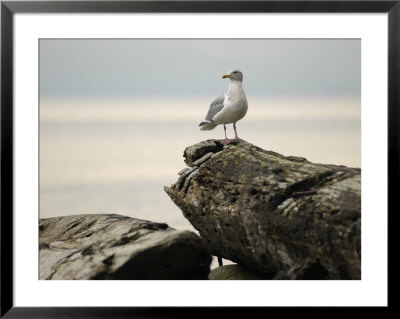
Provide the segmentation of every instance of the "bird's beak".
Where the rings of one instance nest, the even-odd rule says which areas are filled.
[[[223,79],[228,78],[229,78],[229,75],[227,74],[226,74],[222,75],[222,77]]]

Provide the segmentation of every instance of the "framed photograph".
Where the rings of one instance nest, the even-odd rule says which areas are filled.
[[[396,191],[399,186],[399,153],[400,1],[359,1],[1,1],[1,317],[13,318],[73,316],[81,318],[188,317],[193,310],[224,315],[241,307],[264,312],[283,307],[390,307],[388,271],[389,213],[396,211]]]

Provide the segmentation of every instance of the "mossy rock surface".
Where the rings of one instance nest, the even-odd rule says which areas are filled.
[[[219,256],[264,274],[278,273],[303,264],[309,259],[318,260],[330,279],[361,279],[361,169],[342,166],[313,163],[302,157],[282,155],[272,151],[268,151],[246,142],[235,141],[225,145],[216,140],[208,140],[186,148],[184,153],[185,161],[192,169],[181,175],[176,183],[164,189],[188,220],[200,234],[212,255]],[[195,166],[191,164],[211,152],[206,159]]]

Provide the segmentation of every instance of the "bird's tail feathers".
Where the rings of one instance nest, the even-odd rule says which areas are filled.
[[[200,123],[199,126],[201,126],[200,130],[211,130],[215,128],[218,124],[212,122],[206,121],[204,121]]]

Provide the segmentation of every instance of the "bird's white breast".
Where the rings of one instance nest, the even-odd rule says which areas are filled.
[[[246,115],[248,107],[247,100],[243,89],[240,84],[240,86],[230,85],[224,100],[224,105],[223,109],[214,116],[212,120],[220,124],[225,124],[234,123],[240,120]]]

